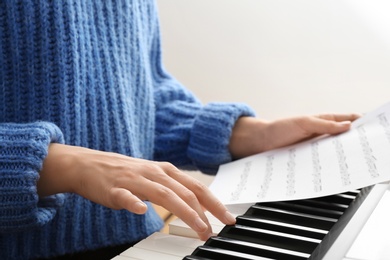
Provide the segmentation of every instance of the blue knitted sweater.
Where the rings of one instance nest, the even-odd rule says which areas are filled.
[[[232,127],[239,116],[254,114],[246,105],[217,103],[203,105],[162,68],[161,59],[159,28],[156,5],[153,1],[139,0],[84,0],[53,1],[5,0],[0,2],[0,259],[28,259],[38,257],[47,257],[136,241],[145,237],[161,228],[162,222],[151,207],[145,215],[136,215],[123,210],[112,210],[93,203],[75,194],[60,194],[43,198],[38,197],[36,187],[40,169],[51,142],[63,143],[153,160],[168,161],[181,168],[196,169],[209,173],[215,173],[219,165],[232,160],[227,148]]]

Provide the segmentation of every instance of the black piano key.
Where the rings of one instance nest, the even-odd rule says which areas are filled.
[[[361,191],[361,189],[357,190],[353,190],[342,193],[341,194],[349,195],[354,196],[356,196],[354,197],[358,196]]]
[[[322,239],[327,233],[327,231],[318,229],[308,228],[300,226],[288,224],[272,221],[263,220],[259,218],[255,218],[244,216],[238,216],[236,219],[236,224],[251,227],[258,228],[275,231],[281,232],[289,234],[302,236],[310,238],[318,239]]]
[[[268,257],[266,258],[285,260],[303,260],[308,258],[310,256],[307,254],[299,253],[294,251],[284,250],[279,249],[281,248],[277,248],[266,246],[264,246],[239,240],[231,239],[230,238],[215,236],[217,237],[212,237],[204,244],[207,246],[239,252],[257,256]]]
[[[232,226],[225,226],[218,235],[220,236],[248,242],[280,248],[299,252],[308,253],[312,252],[316,248],[320,241],[320,240],[313,239],[297,236],[291,235],[275,232],[270,232],[266,230],[259,229],[242,226],[238,225]]]
[[[372,191],[373,186],[367,186],[369,187],[362,188],[359,193],[350,205],[350,206],[340,218],[338,221],[324,238],[321,242],[319,246],[313,251],[309,259],[314,260],[318,259],[322,259],[328,250],[328,249],[332,247],[335,240],[343,231],[348,222],[349,222],[358,210],[363,202],[364,202],[368,195]]]
[[[262,260],[269,259],[271,258],[260,257],[234,251],[217,248],[206,246],[200,246],[195,249],[194,254],[198,256],[205,257],[209,259],[218,260]]]
[[[339,204],[349,206],[356,197],[357,196],[346,194],[337,194],[335,195],[327,196],[315,198],[313,198],[313,200],[322,201],[326,202],[331,203]]]
[[[244,216],[249,216],[256,217],[269,220],[273,220],[284,223],[288,223],[297,225],[325,230],[329,230],[333,226],[337,219],[309,215],[308,214],[287,212],[285,211],[267,207],[257,204],[250,207]]]
[[[335,211],[344,212],[348,207],[348,205],[342,204],[331,203],[317,200],[310,199],[307,199],[303,200],[295,200],[294,203],[298,205],[302,205],[306,206],[313,207],[321,208],[325,210],[331,210]]]
[[[310,199],[284,202],[258,203],[249,208],[245,214],[237,217],[237,222],[235,226],[227,226],[215,237],[211,237],[204,246],[198,247],[191,256],[183,258],[189,260],[204,260],[257,259],[289,259],[293,260],[310,259],[321,259],[324,254],[341,231],[346,222],[353,215],[357,208],[370,191],[370,187],[364,189],[347,192],[340,194]]]
[[[185,260],[213,260],[213,259],[205,257],[203,257],[195,255],[189,255],[187,256],[186,256],[182,259]]]
[[[286,202],[274,202],[264,203],[263,205],[268,207],[273,208],[290,211],[291,212],[296,212],[319,216],[327,217],[337,219],[343,214],[343,211],[332,210],[309,206],[307,205],[301,205],[292,201],[288,201]]]

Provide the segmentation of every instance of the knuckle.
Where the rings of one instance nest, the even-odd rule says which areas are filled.
[[[321,119],[329,119],[329,114],[318,114],[317,117]]]
[[[197,194],[205,192],[207,190],[207,186],[204,184],[200,182],[196,181],[194,181],[192,186],[192,190]]]
[[[159,164],[161,168],[165,168],[174,167],[171,163],[163,161],[162,162],[158,162],[158,164]]]
[[[106,198],[102,200],[106,202],[102,204],[105,204],[111,208],[116,210],[118,209],[122,209],[123,207],[122,203],[123,199],[123,195],[119,190],[113,189],[112,188],[107,191],[107,196]]]
[[[149,173],[161,173],[162,171],[160,167],[159,166],[159,165],[151,163],[148,163],[143,166],[145,171]]]
[[[187,189],[183,192],[182,196],[183,200],[189,203],[194,202],[198,200],[195,194],[190,190]]]
[[[219,201],[214,202],[216,203],[214,204],[216,209],[218,209],[225,208],[225,207],[222,202],[218,200]]]
[[[166,162],[159,162],[159,165],[165,172],[170,173],[176,173],[180,171],[171,163],[167,162]]]
[[[172,191],[168,188],[164,186],[162,186],[162,187],[156,190],[156,193],[159,199],[160,198],[162,200],[168,200],[174,196],[173,191]]]
[[[198,214],[198,213],[190,207],[185,207],[187,208],[183,209],[183,215],[188,216],[192,217],[190,218],[194,218],[199,215]]]
[[[143,165],[143,168],[148,171],[155,171],[159,168],[154,164],[150,163],[146,163],[148,164]]]

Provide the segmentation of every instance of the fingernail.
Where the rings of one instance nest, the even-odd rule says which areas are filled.
[[[195,224],[198,230],[196,231],[200,232],[204,232],[208,227],[206,224],[201,218],[197,217],[195,221]]]
[[[199,237],[202,241],[206,241],[212,236],[214,235],[211,233],[203,234],[199,233],[199,235],[198,233]]]
[[[230,224],[234,224],[236,221],[235,217],[228,211],[225,212],[225,217],[226,223]]]
[[[338,123],[341,125],[347,125],[351,124],[351,121],[343,121]]]
[[[134,211],[138,213],[143,212],[145,211],[145,207],[147,207],[145,203],[139,201],[135,203],[134,206]]]

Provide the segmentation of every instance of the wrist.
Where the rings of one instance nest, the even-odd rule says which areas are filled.
[[[48,154],[43,163],[42,168],[40,172],[40,177],[38,181],[37,186],[38,195],[41,197],[47,196],[60,193],[73,192],[73,184],[75,180],[74,176],[72,176],[73,171],[72,169],[75,164],[75,159],[73,153],[70,152],[71,146],[55,143],[49,145]]]
[[[261,152],[265,150],[266,141],[266,130],[270,123],[267,121],[251,117],[240,117],[237,121],[233,127],[229,145],[229,150],[233,158],[236,159],[241,158]]]

